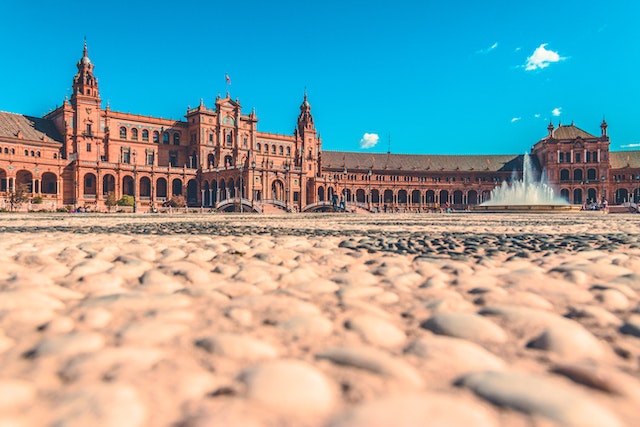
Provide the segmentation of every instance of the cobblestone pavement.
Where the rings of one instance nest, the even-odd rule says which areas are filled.
[[[640,417],[640,216],[587,213],[545,215],[424,214],[420,215],[222,215],[214,214],[136,215],[0,214],[0,426],[134,426],[204,427],[209,426],[369,426],[635,426]]]

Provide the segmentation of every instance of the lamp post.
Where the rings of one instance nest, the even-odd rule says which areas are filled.
[[[288,213],[289,190],[288,179],[288,175],[290,168],[290,166],[288,162],[284,162],[285,182],[285,209]]]
[[[132,156],[133,154],[134,166],[134,172],[133,193],[133,213],[137,213],[137,194],[136,196],[137,190],[137,168],[136,151],[133,151]]]
[[[219,168],[215,166],[214,170],[216,174],[216,194],[214,207],[215,205],[216,207],[219,201],[219,191],[220,193],[218,176],[219,172]]]
[[[367,175],[368,187],[368,210],[371,211],[371,181],[372,171],[370,168]]]
[[[606,195],[605,190],[605,177],[603,174],[601,177],[602,188],[601,189],[601,202],[604,203]]]
[[[344,189],[343,194],[344,198],[343,211],[347,212],[346,211],[347,205],[347,174],[348,172],[346,166],[345,167],[343,171],[344,179]]]
[[[243,213],[243,207],[242,203],[243,193],[243,168],[245,168],[241,165],[239,168],[240,176],[240,180],[239,197],[240,209],[240,213]]]
[[[257,165],[256,164],[255,160],[252,160],[251,165],[252,170],[251,187],[251,196],[252,198],[251,201],[253,205],[253,202],[256,198],[255,183],[255,170]]]

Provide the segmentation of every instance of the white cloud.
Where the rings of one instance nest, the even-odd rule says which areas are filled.
[[[557,116],[556,117],[561,115],[562,111],[561,112],[562,108],[561,107],[557,107],[553,109],[551,113],[552,113],[553,116]]]
[[[525,70],[529,71],[546,68],[552,63],[558,62],[565,59],[556,52],[551,50],[546,49],[547,43],[541,45],[535,49],[532,55],[528,57],[525,66]]]
[[[535,118],[540,118],[541,116],[541,114],[537,113],[535,114],[534,115]]]
[[[511,119],[511,123],[514,123],[521,120],[521,117],[514,117]]]
[[[374,147],[379,141],[379,135],[374,133],[365,133],[359,143],[360,147],[361,148],[366,149]]]
[[[622,148],[635,148],[640,147],[640,143],[630,143],[632,144],[627,144],[619,146]]]
[[[482,49],[476,52],[476,53],[481,54],[485,54],[489,53],[497,48],[499,44],[500,43],[496,42],[489,47],[485,49]]]

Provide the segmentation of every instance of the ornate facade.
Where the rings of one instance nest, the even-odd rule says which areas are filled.
[[[188,205],[194,207],[262,212],[330,210],[345,204],[347,209],[394,212],[434,210],[448,204],[454,208],[464,209],[487,200],[494,186],[521,176],[523,155],[400,155],[323,151],[305,92],[293,135],[258,132],[256,112],[244,114],[238,100],[219,96],[211,108],[203,104],[187,111],[183,122],[102,109],[98,82],[85,45],[83,55],[78,63],[71,98],[42,118],[0,112],[0,195],[6,199],[19,188],[24,188],[31,198],[44,204],[40,207],[28,205],[34,209],[53,209],[68,206],[105,211],[108,199],[133,198],[135,211],[151,211],[178,197],[183,197]],[[575,204],[606,199],[615,204],[640,200],[640,151],[610,152],[607,125],[603,120],[600,136],[591,135],[573,125],[548,126],[548,135],[533,146],[531,154],[546,175],[547,180],[564,198]]]

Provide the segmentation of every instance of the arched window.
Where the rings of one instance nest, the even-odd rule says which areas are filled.
[[[8,148],[6,146],[4,149],[4,154],[8,154],[9,152]]]
[[[30,155],[29,154],[28,150],[24,150],[24,155],[26,156]]]
[[[284,153],[284,151],[283,146],[279,146],[278,151],[280,156],[281,154],[281,157]]]
[[[229,132],[226,136],[226,142],[229,147],[232,143],[233,134],[232,136],[233,131],[229,131]]]
[[[30,153],[31,157],[35,157],[35,152],[32,150]]]
[[[41,152],[39,151],[36,152],[36,157],[39,157],[37,158],[41,157]]]
[[[176,145],[180,145],[180,133],[177,133],[177,132],[173,134],[173,144]]]
[[[127,137],[127,131],[126,127],[122,126],[121,128],[120,126],[120,139],[126,139]]]
[[[272,145],[272,154],[276,154],[276,146],[274,145]]]
[[[264,152],[268,154],[269,150],[269,145],[267,144],[265,144],[264,148]]]
[[[164,132],[163,135],[163,144],[165,144],[165,145],[170,143],[170,137],[168,132]]]
[[[158,131],[154,131],[153,134],[152,139],[153,137],[153,143],[159,143],[159,133]]]
[[[591,168],[587,170],[587,179],[590,180],[597,180],[597,174],[596,169]]]
[[[260,143],[257,143],[256,147],[256,151],[259,152],[261,152],[262,147]]]
[[[291,155],[291,147],[286,147],[286,155],[289,156]]]
[[[138,140],[138,130],[137,128],[133,128],[131,131],[131,136],[132,140]]]
[[[570,177],[570,175],[569,170],[565,169],[562,169],[560,172],[560,181],[569,181]]]
[[[14,148],[10,148],[12,149],[10,150],[12,155],[15,155],[15,149]]]
[[[142,132],[142,141],[148,142],[149,140],[149,131],[145,129],[143,129]]]

